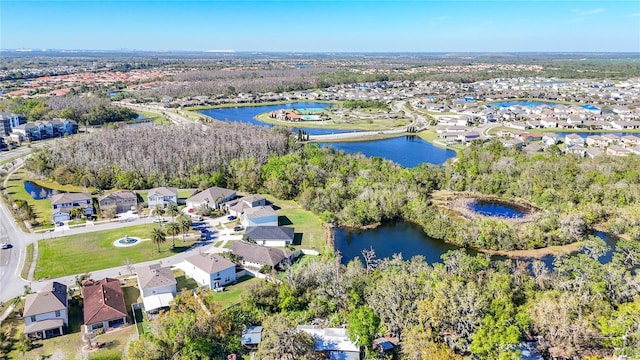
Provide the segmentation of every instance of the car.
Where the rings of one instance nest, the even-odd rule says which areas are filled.
[[[62,222],[58,222],[57,226],[64,226],[64,223]]]
[[[237,232],[238,231],[244,230],[243,229],[243,227],[239,225],[236,226],[232,229]]]
[[[227,220],[232,221],[236,219],[237,217],[233,215],[229,215],[228,217],[227,215]]]
[[[7,249],[11,247],[11,245],[10,244],[6,242],[2,242],[1,244],[0,242],[0,249]]]
[[[152,220],[154,221],[152,222],[157,223],[163,223],[167,221],[168,220],[166,220],[163,218],[156,218]]]

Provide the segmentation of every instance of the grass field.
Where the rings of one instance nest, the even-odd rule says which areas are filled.
[[[152,224],[145,224],[115,229],[42,240],[39,243],[39,254],[34,279],[53,278],[68,275],[79,274],[112,267],[122,266],[127,261],[134,263],[164,258],[186,250],[195,242],[197,238],[190,237],[183,243],[181,239],[176,241],[176,249],[171,249],[172,242],[171,237],[167,236],[165,244],[161,244],[161,252],[159,253],[156,245],[149,240],[152,229],[158,225]],[[112,242],[126,235],[143,239],[140,243],[130,247],[115,247]]]
[[[317,250],[322,253],[327,249],[326,238],[326,232],[321,219],[313,213],[302,208],[294,201],[288,200],[278,200],[270,196],[266,196],[268,200],[274,203],[274,205],[280,208],[278,211],[280,225],[289,225],[295,228],[296,237],[294,247]]]
[[[34,244],[28,244],[26,249],[26,253],[25,260],[23,268],[21,272],[21,276],[24,280],[28,278],[30,268],[33,260],[34,248]]]
[[[240,302],[242,293],[247,289],[253,284],[260,282],[264,280],[248,276],[243,276],[242,278],[238,279],[238,283],[234,285],[225,286],[224,291],[220,292],[211,291],[207,292],[206,300],[209,302],[217,302],[221,304],[222,308],[225,308],[233,304]]]
[[[303,126],[309,128],[324,128],[346,130],[352,129],[355,130],[368,130],[372,131],[389,129],[407,125],[412,121],[406,118],[396,119],[389,118],[375,119],[351,119],[333,118],[327,121],[311,121],[291,122],[281,121],[269,118],[267,114],[261,114],[256,117],[259,121],[276,125],[294,127],[298,127]]]
[[[426,130],[418,133],[418,136],[424,140],[429,142],[437,146],[442,147],[446,147],[435,142],[439,137],[439,136],[435,131],[431,130]],[[465,148],[465,146],[461,144],[454,144],[456,145],[446,146],[447,149],[450,149],[455,151],[459,151]]]

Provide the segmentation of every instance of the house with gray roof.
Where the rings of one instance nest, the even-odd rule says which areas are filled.
[[[256,226],[278,226],[278,216],[276,211],[270,206],[257,206],[259,207],[248,208],[241,214],[240,219],[241,224],[245,227]]]
[[[140,266],[136,270],[138,285],[146,312],[153,312],[163,308],[168,308],[177,292],[176,289],[177,282],[173,273],[170,267],[163,267],[159,264]]]
[[[231,200],[236,197],[236,191],[228,189],[213,186],[190,197],[186,200],[186,204],[187,208],[208,207],[214,209],[219,208],[222,204]]]
[[[259,245],[274,247],[284,247],[293,243],[294,235],[294,228],[277,226],[251,226],[246,228],[244,236],[248,241],[253,242]]]
[[[66,285],[56,282],[51,282],[44,287],[39,293],[30,294],[26,297],[23,317],[25,321],[25,327],[23,332],[26,337],[33,339],[43,339],[63,334],[63,329],[68,326],[68,304],[67,289]]]
[[[217,254],[201,253],[186,258],[182,263],[176,265],[185,272],[185,274],[195,280],[200,285],[209,287],[212,290],[236,281],[236,264]]]
[[[170,203],[178,204],[178,189],[174,187],[159,187],[148,190],[148,206],[151,210],[159,206],[164,209]]]
[[[293,253],[286,249],[267,247],[243,241],[234,241],[230,249],[232,253],[240,257],[243,265],[256,268],[260,268],[266,265],[268,265],[274,268],[286,264],[291,264]]]
[[[61,193],[51,196],[52,216],[54,223],[70,220],[70,213],[73,208],[78,207],[83,209],[85,216],[90,216],[94,215],[94,211],[92,203],[92,196],[88,193]]]
[[[108,208],[114,208],[116,211],[116,213],[122,213],[134,209],[137,204],[137,196],[134,192],[126,190],[122,190],[103,195],[98,198],[98,202],[101,212]]]
[[[247,209],[266,205],[266,198],[263,196],[254,194],[238,199],[228,202],[225,206],[230,214],[238,217]]]

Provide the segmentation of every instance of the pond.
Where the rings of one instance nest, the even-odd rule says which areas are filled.
[[[298,102],[276,105],[250,106],[245,106],[226,108],[220,108],[201,110],[197,111],[200,113],[221,121],[240,122],[261,126],[273,127],[274,125],[262,122],[255,119],[257,115],[274,111],[281,109],[314,109],[316,110],[328,108],[334,104],[329,103],[307,102]],[[296,132],[300,129],[311,135],[321,135],[339,133],[354,132],[354,130],[344,130],[316,128],[292,128],[292,132]]]
[[[443,165],[447,160],[456,156],[455,151],[438,147],[414,135],[409,135],[389,139],[365,141],[326,143],[320,143],[320,146],[331,146],[337,150],[341,150],[347,153],[361,153],[366,156],[371,157],[381,157],[392,161],[404,167],[414,167],[422,163],[429,163],[439,165]]]
[[[26,191],[34,200],[38,200],[50,198],[55,192],[51,189],[41,186],[31,181],[26,180],[28,181],[24,181],[24,187]]]
[[[509,204],[504,202],[493,201],[483,200],[476,200],[469,203],[469,209],[482,216],[497,217],[514,219],[518,218],[522,218],[526,215],[524,211],[519,207],[513,204]]]
[[[513,106],[535,107],[542,106],[546,106],[553,107],[561,104],[558,103],[543,101],[512,100],[514,101],[506,101],[491,103],[487,104],[488,107],[493,108],[491,107],[505,108]],[[598,111],[601,109],[591,104],[578,105],[586,110],[593,111]]]
[[[401,253],[405,260],[417,255],[422,255],[428,263],[441,262],[441,256],[449,251],[462,248],[432,238],[426,235],[420,226],[409,222],[400,221],[385,224],[373,229],[359,230],[335,228],[334,239],[334,248],[341,253],[343,265],[357,257],[363,260],[361,250],[373,248],[378,259],[387,258],[397,253]],[[594,231],[593,234],[606,242],[610,249],[600,260],[603,264],[612,260],[612,253],[616,243],[616,239],[605,232]],[[551,269],[555,257],[550,254],[540,259]],[[472,249],[464,249],[468,254],[473,255],[479,253]],[[495,260],[506,260],[505,256],[491,256]]]

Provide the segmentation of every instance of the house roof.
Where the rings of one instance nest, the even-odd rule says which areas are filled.
[[[177,196],[178,192],[177,188],[173,187],[157,187],[159,188],[154,188],[149,190],[148,192],[148,196],[154,195],[169,196]]]
[[[147,312],[161,308],[165,307],[169,307],[174,298],[173,293],[162,293],[158,294],[152,295],[143,298],[144,307]]]
[[[98,201],[101,202],[105,200],[106,199],[112,199],[116,200],[121,199],[137,199],[137,196],[134,192],[125,190],[122,190],[103,195],[98,198]]]
[[[220,199],[225,199],[230,197],[235,194],[234,190],[216,187],[211,187],[188,198],[187,201],[192,202],[203,202],[216,203],[220,202]]]
[[[359,347],[350,340],[346,332],[346,328],[320,328],[310,325],[301,325],[296,328],[310,334],[315,339],[314,351],[330,351],[359,352]]]
[[[234,263],[216,254],[200,253],[199,254],[186,258],[185,260],[190,263],[209,274],[215,273],[236,266]]]
[[[277,216],[277,212],[270,206],[260,206],[256,207],[250,208],[244,211],[244,214],[247,219],[252,219],[266,217]]]
[[[261,334],[263,329],[262,326],[248,326],[242,333],[241,341],[243,345],[258,345],[261,341]]]
[[[23,316],[29,316],[51,312],[62,310],[67,308],[67,289],[66,285],[57,282],[53,282],[46,285],[41,292],[27,295],[25,302],[24,312]]]
[[[266,247],[242,241],[234,241],[230,249],[235,254],[241,257],[244,261],[264,265],[269,265],[274,267],[281,263],[284,259],[288,259],[292,254],[289,250],[283,249]]]
[[[84,324],[90,324],[122,318],[127,316],[123,293],[119,280],[111,278],[106,278],[96,282],[88,282],[83,285],[84,307]]]
[[[140,267],[136,269],[138,280],[141,290],[151,288],[174,284],[177,284],[175,277],[170,267],[163,267],[159,264],[149,265]]]
[[[292,241],[294,237],[294,228],[289,227],[273,226],[250,226],[246,228],[245,234],[249,239],[258,240],[287,240]]]
[[[59,328],[64,326],[64,319],[48,319],[46,320],[33,322],[29,325],[24,328],[23,333],[26,334],[30,334],[36,332],[42,331]]]
[[[91,195],[88,193],[60,193],[51,196],[51,205],[61,204],[79,201],[86,200],[91,200]]]

